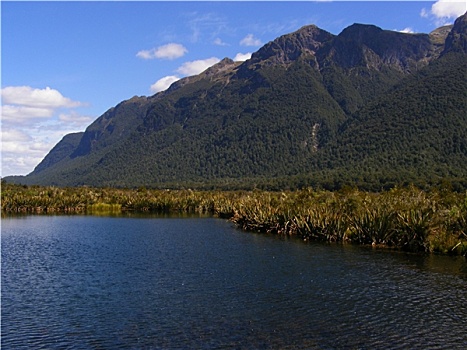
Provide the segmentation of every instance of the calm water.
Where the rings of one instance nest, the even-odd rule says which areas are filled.
[[[2,219],[1,246],[2,270],[1,349],[324,349],[467,349],[467,264],[464,258],[410,255],[348,246],[311,244],[237,231],[229,222],[211,218],[118,218],[83,216],[32,216]]]

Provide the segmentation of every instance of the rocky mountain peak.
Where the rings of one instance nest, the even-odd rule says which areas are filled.
[[[451,30],[446,39],[444,51],[443,51],[442,55],[449,53],[447,52],[452,52],[467,53],[467,12],[458,18],[455,22]]]
[[[229,71],[239,64],[235,62],[231,59],[226,57],[217,63],[210,67],[202,73],[201,72],[201,76],[209,78],[211,78],[220,74],[221,75]]]
[[[374,25],[354,24],[343,30],[335,39],[332,46],[329,50],[328,62],[330,60],[339,65],[346,68],[359,67],[364,67],[378,70],[385,66],[389,66],[402,72],[408,72],[426,65],[433,54],[434,49],[429,34],[413,34],[384,30]]]
[[[251,62],[253,64],[262,61],[268,61],[272,64],[287,64],[295,60],[304,53],[314,54],[319,50],[334,37],[331,33],[321,29],[314,25],[308,25],[310,26],[305,26],[294,32],[280,37],[270,42],[265,45],[252,55]]]
[[[339,37],[353,40],[355,43],[364,44],[369,42],[367,41],[373,40],[380,35],[383,31],[382,29],[374,25],[371,25],[355,23],[344,29],[339,35]]]
[[[231,59],[226,57],[217,63],[212,66],[208,68],[203,72],[197,75],[189,76],[180,79],[172,84],[169,88],[164,91],[158,93],[153,97],[158,99],[163,97],[183,87],[184,86],[206,78],[212,80],[219,79],[230,72],[236,67],[243,62],[236,62]]]

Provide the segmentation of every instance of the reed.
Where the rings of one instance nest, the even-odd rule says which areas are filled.
[[[121,213],[121,205],[115,203],[111,204],[105,203],[95,203],[88,206],[87,207],[87,213],[95,215],[117,214]]]
[[[351,234],[349,237],[351,241],[362,244],[383,245],[394,246],[398,244],[394,241],[396,234],[396,212],[395,212],[386,208],[375,207],[377,208],[366,208],[357,215],[355,215],[349,219],[349,223]]]
[[[467,255],[467,193],[457,193],[440,190],[422,191],[414,187],[398,188],[379,193],[372,193],[349,189],[336,192],[308,189],[278,192],[254,191],[213,191],[130,189],[98,188],[66,188],[31,186],[21,186],[2,183],[1,201],[2,213],[67,213],[118,214],[126,211],[167,213],[178,212],[206,213],[232,220],[241,230],[295,236],[307,241],[312,240],[331,242],[341,242],[390,247],[417,252],[430,252]]]
[[[419,208],[415,208],[398,214],[398,220],[399,224],[397,228],[398,230],[398,245],[410,251],[429,251],[429,243],[428,238],[434,229],[432,221],[433,219],[433,211],[429,209]]]

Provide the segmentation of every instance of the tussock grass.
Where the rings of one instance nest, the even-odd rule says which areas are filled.
[[[241,230],[295,236],[307,241],[343,242],[396,248],[416,252],[437,252],[445,254],[458,254],[467,256],[467,194],[443,190],[423,191],[415,187],[395,188],[378,194],[349,189],[336,192],[308,189],[278,192],[256,191],[214,191],[127,189],[101,188],[69,188],[26,186],[2,184],[2,213],[68,213],[115,214],[127,211],[167,213],[175,212],[206,213],[231,219]]]

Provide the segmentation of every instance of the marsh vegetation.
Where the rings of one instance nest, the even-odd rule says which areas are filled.
[[[262,191],[211,191],[135,189],[97,188],[64,188],[2,184],[2,215],[16,213],[51,213],[118,214],[127,212],[165,213],[178,212],[205,213],[231,219],[241,230],[295,236],[307,241],[343,242],[395,248],[408,251],[467,255],[467,193],[460,193],[442,189],[424,191],[412,186],[375,193],[348,188],[337,192],[308,189],[278,192]]]

